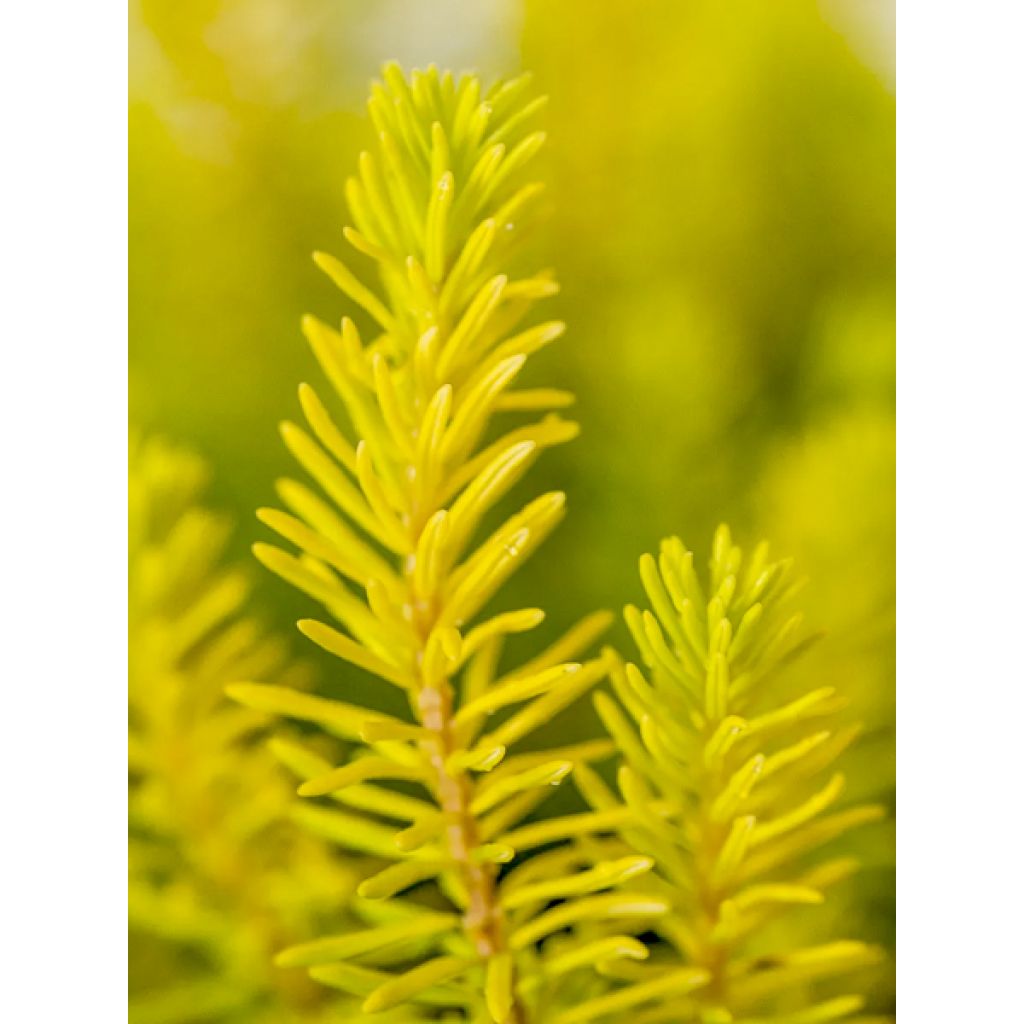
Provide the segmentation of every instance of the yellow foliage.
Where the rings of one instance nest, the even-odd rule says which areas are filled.
[[[494,528],[490,512],[515,486],[544,449],[574,437],[577,425],[557,415],[572,397],[551,388],[513,388],[529,357],[562,335],[562,323],[521,324],[536,302],[558,290],[549,272],[513,276],[513,261],[542,188],[523,177],[545,136],[531,125],[544,99],[529,99],[526,78],[499,84],[484,94],[477,77],[414,71],[408,78],[393,64],[373,89],[368,108],[380,141],[378,154],[363,153],[345,188],[354,225],[343,232],[353,249],[376,265],[380,285],[371,285],[336,257],[318,253],[314,261],[366,316],[367,336],[346,316],[337,330],[309,316],[302,328],[334,392],[330,405],[304,384],[298,394],[309,429],[283,424],[284,443],[324,496],[295,481],[281,481],[278,492],[289,511],[262,510],[259,517],[299,552],[259,543],[254,551],[264,565],[321,604],[344,630],[310,619],[298,626],[315,644],[406,694],[408,718],[247,683],[229,690],[241,704],[311,722],[365,744],[339,766],[306,764],[300,796],[350,802],[353,789],[380,794],[355,815],[317,808],[305,820],[341,844],[395,861],[359,887],[363,899],[388,901],[377,925],[286,949],[278,962],[309,967],[314,978],[364,998],[367,1014],[405,1003],[461,1006],[470,1018],[524,1024],[564,995],[564,974],[593,960],[646,955],[633,939],[605,934],[609,922],[645,921],[667,910],[665,901],[618,887],[653,865],[648,857],[607,862],[597,846],[561,852],[561,870],[533,876],[540,859],[521,862],[509,834],[578,764],[612,753],[609,743],[578,744],[542,752],[514,753],[509,749],[593,686],[607,672],[604,659],[576,660],[610,622],[604,613],[589,617],[541,654],[509,671],[497,667],[504,640],[539,625],[544,613],[534,607],[481,618],[490,599],[563,518],[566,495],[556,490],[535,498]],[[410,815],[388,806],[396,782],[408,783],[427,796]],[[438,890],[427,903],[395,900],[396,894],[429,880]],[[505,413],[546,413],[541,420],[510,428],[499,425]],[[398,818],[402,825],[389,842],[381,818]],[[370,975],[359,961],[370,954],[386,971]]]
[[[136,933],[148,935],[168,949],[160,980],[134,994],[131,1010],[133,1024],[173,1024],[193,1020],[320,1021],[323,997],[300,973],[277,970],[270,963],[275,948],[309,934],[319,921],[337,920],[353,885],[353,874],[319,840],[298,833],[284,818],[291,793],[285,777],[261,741],[267,716],[237,707],[222,696],[223,684],[236,675],[304,683],[303,671],[287,663],[285,648],[245,612],[249,586],[241,572],[218,565],[228,531],[225,521],[196,503],[207,474],[200,460],[158,439],[132,439],[129,461],[129,925]]]
[[[803,947],[797,934],[784,932],[778,946],[762,948],[771,921],[823,903],[826,889],[848,877],[858,864],[848,856],[822,861],[815,856],[820,847],[855,827],[880,819],[885,812],[878,805],[840,806],[846,777],[833,766],[860,731],[837,717],[847,701],[833,685],[819,685],[808,693],[793,687],[784,670],[814,640],[802,630],[802,617],[791,605],[803,582],[792,577],[792,561],[771,561],[763,543],[745,560],[726,527],[720,527],[714,539],[708,577],[702,581],[692,555],[676,537],[662,543],[659,556],[644,555],[639,570],[652,610],[626,606],[625,617],[648,674],[617,659],[611,674],[617,701],[597,693],[597,711],[624,755],[617,777],[621,803],[594,772],[581,768],[575,779],[605,829],[612,825],[628,846],[656,861],[649,891],[671,902],[671,910],[652,924],[665,944],[650,964],[629,967],[616,1006],[647,1006],[637,1019],[714,1022],[827,1021],[850,1015],[865,1005],[862,995],[836,996],[817,983],[877,963],[881,952],[859,941],[835,941]],[[704,983],[682,1000],[674,988],[668,1016],[659,984],[677,975],[680,965],[703,972]],[[558,1018],[566,1024],[595,1019],[607,1005],[603,996]]]

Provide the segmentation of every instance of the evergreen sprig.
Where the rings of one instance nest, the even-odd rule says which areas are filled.
[[[353,222],[343,233],[354,250],[377,266],[374,284],[334,257],[318,252],[314,261],[366,315],[367,332],[345,317],[338,330],[307,316],[302,328],[335,394],[325,402],[306,384],[298,392],[309,430],[288,422],[281,427],[285,444],[322,493],[288,479],[277,488],[287,510],[261,509],[260,518],[296,550],[259,543],[254,551],[263,564],[323,605],[337,626],[310,619],[298,626],[313,642],[406,695],[409,713],[400,717],[279,687],[240,682],[228,691],[241,704],[319,725],[353,744],[351,756],[336,766],[291,743],[277,745],[278,754],[303,776],[302,797],[330,797],[345,810],[310,803],[295,816],[339,843],[389,862],[360,886],[357,907],[371,926],[287,949],[278,963],[308,967],[317,980],[362,997],[367,1014],[404,1006],[402,1020],[446,1006],[471,1019],[518,1024],[541,1019],[570,973],[596,962],[646,957],[648,951],[628,931],[668,910],[669,901],[627,883],[653,866],[649,856],[630,852],[607,859],[598,843],[565,845],[541,858],[521,859],[516,827],[577,766],[613,753],[608,740],[515,754],[518,743],[595,685],[607,673],[608,659],[584,655],[610,621],[603,612],[590,616],[537,656],[510,670],[497,667],[504,640],[538,626],[544,616],[538,607],[481,616],[490,599],[562,519],[565,494],[543,493],[480,539],[487,515],[523,477],[542,450],[575,437],[577,426],[556,413],[573,399],[561,389],[513,387],[527,360],[563,334],[559,321],[522,326],[537,302],[558,290],[549,272],[512,277],[512,261],[542,189],[526,175],[545,135],[530,126],[544,99],[529,99],[527,78],[500,84],[484,94],[477,77],[414,71],[409,79],[393,64],[373,88],[369,109],[380,142],[376,154],[364,153],[345,189]],[[526,425],[504,426],[505,413],[544,414]],[[551,839],[573,839],[557,820],[544,822]],[[399,896],[424,882],[435,887],[423,900]]]
[[[833,765],[857,734],[858,726],[837,724],[844,697],[828,684],[808,692],[795,691],[783,670],[812,643],[792,602],[802,583],[793,579],[791,561],[771,561],[766,543],[759,545],[745,561],[725,525],[715,535],[707,578],[702,581],[691,554],[677,537],[664,541],[657,558],[648,554],[640,559],[640,575],[651,609],[625,608],[625,618],[647,672],[611,654],[614,695],[594,694],[597,711],[622,753],[617,797],[592,770],[580,765],[574,781],[594,810],[578,823],[594,831],[614,825],[627,849],[649,855],[657,864],[646,884],[672,907],[652,925],[662,941],[649,962],[615,970],[629,985],[578,1007],[559,1019],[565,1024],[580,1024],[619,1008],[638,1007],[634,1022],[679,1021],[803,1024],[835,1020],[857,1012],[865,1002],[860,995],[833,994],[829,980],[875,963],[880,953],[862,942],[842,940],[806,947],[793,932],[769,928],[776,919],[822,903],[826,889],[850,875],[858,866],[853,858],[818,859],[819,848],[853,828],[881,818],[879,806],[838,807],[846,781]],[[689,986],[687,969],[700,971],[700,984]]]

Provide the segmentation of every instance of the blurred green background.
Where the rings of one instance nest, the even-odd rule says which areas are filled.
[[[506,596],[543,595],[549,636],[595,606],[616,608],[640,596],[635,559],[671,532],[702,553],[718,520],[729,520],[742,544],[767,536],[808,573],[807,618],[828,636],[800,671],[847,690],[868,727],[852,776],[857,790],[892,793],[895,620],[895,115],[891,5],[867,0],[599,3],[576,0],[445,0],[134,0],[130,8],[130,405],[134,423],[186,443],[209,458],[216,478],[210,501],[236,517],[235,554],[263,535],[252,510],[273,500],[272,481],[291,468],[275,424],[297,413],[296,385],[319,377],[297,327],[303,311],[334,320],[349,308],[309,262],[312,249],[343,250],[344,180],[371,136],[362,108],[369,81],[385,59],[506,76],[529,68],[549,100],[544,170],[552,213],[536,244],[537,261],[555,267],[564,290],[543,312],[567,320],[570,330],[540,361],[548,383],[576,390],[583,436],[542,459],[532,486],[567,489],[571,515]],[[892,938],[891,841],[884,833],[864,840],[869,867],[851,906],[872,938]],[[254,570],[265,614],[284,632],[309,607],[293,590]]]

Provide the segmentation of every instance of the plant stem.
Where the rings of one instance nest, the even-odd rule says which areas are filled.
[[[713,939],[713,932],[720,919],[723,894],[713,881],[713,867],[722,850],[729,830],[713,822],[711,810],[721,793],[724,783],[721,768],[704,776],[700,798],[700,841],[695,852],[696,889],[699,911],[696,934],[699,951],[699,964],[707,969],[711,975],[709,983],[698,996],[699,1001],[709,1001],[716,1006],[724,1006],[727,1002],[727,972],[729,953],[727,945]],[[707,723],[704,739],[705,745],[720,723],[720,718]]]
[[[496,867],[474,860],[473,853],[479,846],[477,818],[471,809],[472,787],[465,771],[454,771],[449,767],[451,755],[460,749],[453,733],[453,691],[449,681],[444,679],[434,686],[424,680],[417,692],[415,711],[421,725],[431,734],[419,743],[434,772],[437,799],[443,816],[447,851],[455,863],[467,900],[462,927],[478,956],[486,962],[507,950],[504,916],[498,900],[495,882]],[[525,1011],[517,997],[513,994],[513,1004],[503,1024],[527,1024]],[[419,657],[421,663],[432,624],[439,615],[435,608],[427,623],[420,621],[418,632],[421,638]],[[407,572],[412,594],[411,559]],[[511,989],[515,992],[514,967]]]

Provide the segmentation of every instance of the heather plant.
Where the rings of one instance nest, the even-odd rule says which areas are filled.
[[[415,72],[408,80],[392,65],[368,105],[380,142],[378,155],[364,153],[346,191],[355,226],[344,230],[351,247],[376,263],[384,297],[335,257],[317,253],[316,262],[367,315],[374,331],[368,338],[346,317],[338,330],[307,316],[303,330],[346,415],[347,423],[306,384],[298,392],[310,433],[289,422],[282,426],[283,441],[330,502],[293,480],[278,485],[286,510],[263,509],[259,516],[300,553],[260,543],[255,553],[266,566],[319,601],[344,631],[315,619],[299,623],[303,633],[326,650],[405,693],[409,719],[264,685],[236,684],[229,693],[247,706],[321,724],[357,744],[342,765],[317,764],[295,749],[290,762],[309,775],[299,795],[358,802],[359,816],[313,805],[302,815],[308,826],[393,862],[358,887],[362,899],[383,901],[377,926],[325,938],[283,951],[280,964],[308,966],[315,979],[364,996],[366,1013],[409,1001],[461,1007],[474,1018],[526,1022],[549,997],[562,975],[608,957],[647,955],[635,938],[607,930],[608,922],[646,920],[666,909],[663,901],[638,894],[625,883],[651,868],[651,859],[637,854],[592,864],[585,848],[539,879],[528,865],[516,865],[508,835],[578,763],[610,755],[611,743],[601,740],[541,751],[514,748],[603,677],[607,662],[585,653],[609,621],[605,613],[589,616],[546,650],[510,668],[498,667],[505,639],[536,627],[545,615],[533,607],[481,617],[490,598],[562,520],[565,494],[544,493],[488,532],[488,512],[517,484],[544,448],[572,439],[578,428],[555,412],[572,402],[567,392],[550,388],[512,388],[527,359],[563,334],[558,321],[522,328],[535,303],[558,290],[547,272],[512,278],[510,266],[541,189],[523,177],[545,137],[530,125],[543,100],[526,100],[526,79],[500,84],[484,96],[478,78]],[[427,882],[437,890],[428,904],[399,899],[400,894]],[[505,413],[543,413],[525,426],[501,427]],[[384,783],[412,783],[423,795],[393,795]],[[540,948],[542,938],[568,930],[570,936]]]
[[[308,316],[302,329],[331,388],[326,398],[304,383],[298,396],[307,426],[282,424],[284,444],[318,489],[290,478],[277,485],[282,509],[262,509],[259,518],[288,545],[256,544],[258,560],[320,605],[326,615],[298,623],[313,643],[398,692],[406,706],[398,714],[241,676],[228,694],[249,709],[306,723],[345,742],[343,757],[326,757],[310,735],[278,739],[272,749],[302,780],[295,822],[376,865],[348,905],[358,924],[285,948],[276,959],[359,1003],[346,1019],[459,1020],[515,1024],[601,1020],[800,1022],[835,1020],[860,1010],[861,996],[819,992],[819,983],[873,962],[875,951],[853,941],[804,946],[771,929],[780,912],[816,905],[854,866],[848,859],[804,864],[822,843],[879,814],[875,807],[827,812],[841,797],[841,774],[814,789],[816,774],[839,757],[854,732],[820,723],[841,710],[841,696],[828,688],[792,695],[779,671],[805,646],[798,621],[785,611],[792,594],[787,563],[770,563],[762,545],[744,565],[726,530],[716,536],[708,583],[701,584],[689,553],[674,539],[641,567],[654,612],[626,611],[650,679],[611,650],[590,651],[611,618],[597,611],[538,654],[505,657],[545,616],[538,607],[488,613],[489,602],[564,516],[565,494],[543,493],[503,520],[497,513],[545,448],[573,439],[578,427],[559,413],[573,398],[560,388],[517,385],[527,361],[564,333],[557,320],[528,325],[535,304],[558,290],[549,272],[515,273],[542,188],[528,174],[545,135],[532,126],[544,99],[531,99],[525,77],[483,90],[477,77],[402,70],[392,64],[373,88],[368,108],[379,142],[345,186],[352,223],[343,233],[354,252],[346,261],[319,252],[314,260],[360,312],[335,327]],[[531,736],[608,676],[615,694],[594,697],[610,736],[537,751]],[[592,810],[547,817],[542,802],[571,773]],[[760,944],[779,934],[782,946],[764,952]],[[618,797],[601,775],[617,774]]]
[[[624,614],[645,670],[609,652],[614,695],[595,694],[596,710],[623,754],[617,772],[618,798],[587,766],[578,766],[576,781],[602,827],[616,814],[619,834],[628,848],[650,855],[656,864],[649,891],[671,902],[671,910],[652,925],[661,941],[651,962],[619,972],[636,983],[632,991],[595,1001],[605,1008],[667,984],[680,963],[702,968],[705,981],[686,1001],[651,1008],[640,1020],[812,1022],[843,1018],[863,1008],[864,995],[835,989],[833,982],[877,962],[879,951],[861,942],[843,939],[807,944],[785,919],[824,903],[826,891],[856,872],[858,862],[850,856],[822,857],[822,848],[849,830],[882,818],[882,806],[839,807],[846,779],[835,763],[857,736],[860,726],[841,721],[846,698],[829,684],[807,691],[791,684],[785,669],[813,643],[793,602],[802,585],[789,560],[773,560],[763,542],[746,559],[724,525],[715,534],[707,576],[699,572],[693,553],[676,537],[663,541],[658,557],[648,554],[640,559],[640,574],[650,609],[627,605]],[[585,1008],[568,1013],[566,1020],[592,1020]]]

